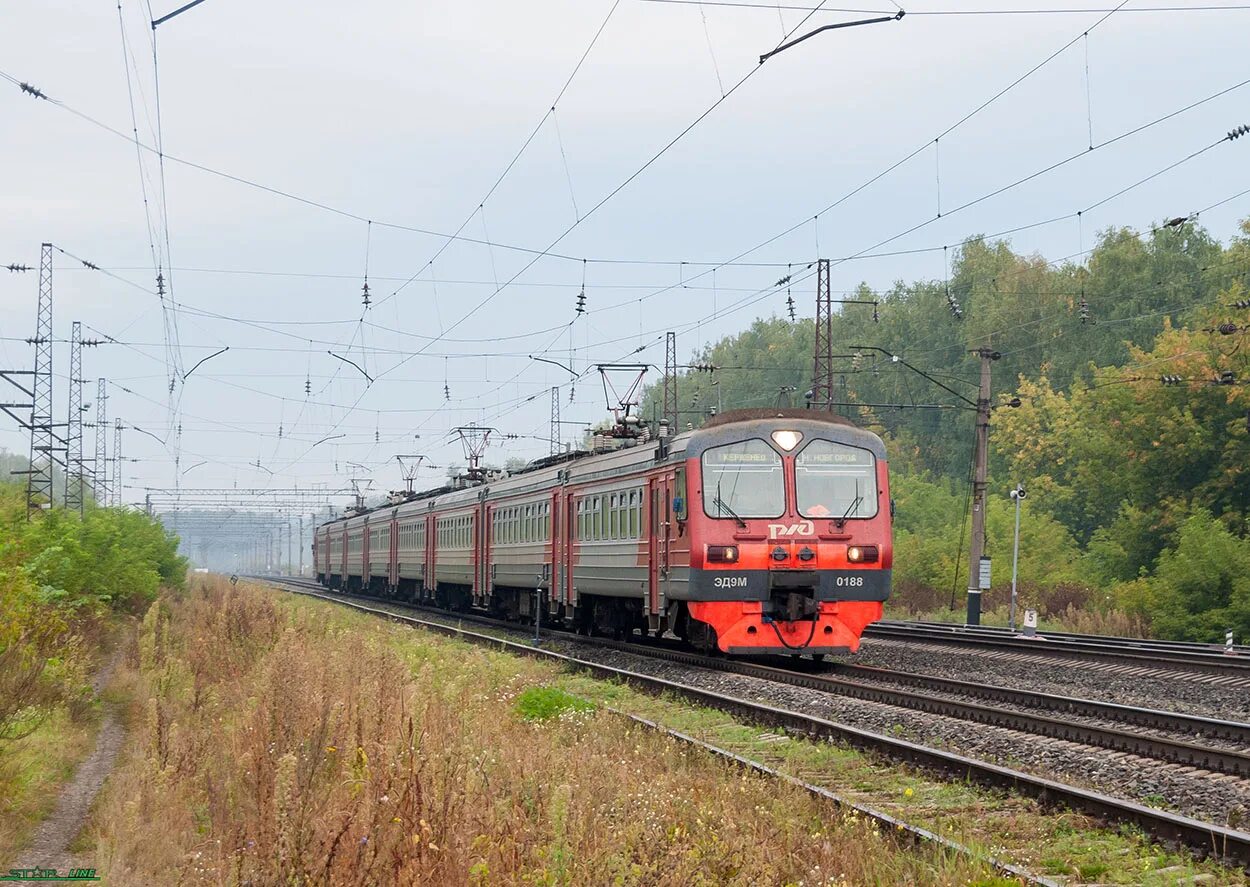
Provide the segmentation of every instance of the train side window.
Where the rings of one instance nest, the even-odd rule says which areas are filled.
[[[674,513],[677,520],[682,521],[688,520],[688,505],[686,475],[685,467],[679,467],[676,471],[672,504]]]
[[[618,500],[617,494],[614,493],[609,496],[608,513],[608,523],[607,534],[609,539],[617,539],[619,532],[619,523]]]

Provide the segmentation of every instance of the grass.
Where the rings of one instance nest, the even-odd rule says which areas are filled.
[[[34,715],[40,721],[34,731],[20,739],[0,743],[0,865],[10,862],[21,864],[20,851],[29,841],[41,821],[54,811],[61,787],[72,777],[77,767],[93,750],[100,723],[100,704],[92,700],[89,689]],[[94,669],[100,666],[125,630],[125,621],[119,618],[80,626],[84,647],[92,652],[84,657],[84,666]]]
[[[587,703],[551,665],[496,653],[278,593],[208,583],[149,615],[129,658],[137,711],[135,735],[100,804],[95,828],[98,866],[108,883],[358,884],[362,883],[706,885],[995,884],[999,881],[975,864],[926,850],[904,850],[857,817],[840,815],[804,792],[740,770]]]
[[[0,864],[20,864],[19,852],[28,842],[38,825],[55,807],[60,786],[72,776],[78,763],[88,755],[93,747],[99,720],[94,716],[71,718],[67,705],[54,708],[31,735],[0,747]]]
[[[1096,872],[1099,883],[1172,884],[1209,871],[1222,883],[1246,883],[1240,874],[1163,851],[1129,832],[1109,831],[1076,814],[1042,812],[1030,801],[937,779],[836,746],[782,735],[736,722],[727,715],[448,639],[317,601],[211,581],[148,614],[123,675],[134,697],[134,737],[97,810],[97,864],[110,883],[797,884],[1004,884],[978,866],[925,849],[904,850],[856,815],[840,813],[800,791],[742,771],[602,710],[609,705],[713,742],[1008,859],[1070,877]]]

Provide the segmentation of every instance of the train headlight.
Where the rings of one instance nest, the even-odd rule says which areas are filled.
[[[877,561],[879,556],[879,550],[877,546],[873,545],[864,545],[862,546],[850,546],[847,550],[847,560],[852,563],[872,563]]]
[[[788,452],[793,450],[799,443],[802,439],[802,433],[797,431],[789,430],[779,430],[773,432],[771,436],[773,441],[784,450]]]
[[[706,561],[714,563],[737,563],[739,554],[737,545],[708,545],[706,551]]]

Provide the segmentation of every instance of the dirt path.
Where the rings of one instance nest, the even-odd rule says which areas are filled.
[[[41,866],[63,870],[73,866],[90,865],[89,861],[70,855],[68,848],[85,824],[93,801],[113,766],[124,739],[124,730],[115,706],[105,701],[103,718],[93,751],[79,766],[71,779],[62,789],[55,810],[39,826],[30,843],[19,855],[21,866]],[[92,684],[97,697],[108,683],[121,655],[120,649],[95,675]]]

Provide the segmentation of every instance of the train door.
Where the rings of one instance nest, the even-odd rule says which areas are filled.
[[[362,557],[361,566],[362,588],[367,589],[370,583],[371,577],[370,573],[371,541],[371,532],[368,518],[366,518],[362,531]]]
[[[576,545],[576,508],[572,491],[561,490],[563,523],[562,530],[562,546],[561,569],[563,573],[566,606],[573,607],[578,603],[574,578],[574,569]]]
[[[667,597],[670,573],[671,543],[671,511],[672,477],[666,474],[649,480],[649,533],[648,557],[649,573],[647,611],[653,618],[653,628],[658,628],[658,615],[662,610]]]
[[[392,512],[389,528],[388,578],[388,584],[392,590],[398,588],[398,560],[399,528],[397,517],[398,511]]]
[[[434,511],[428,510],[424,521],[425,531],[422,543],[422,582],[426,600],[434,601],[434,594],[437,583],[436,579],[435,542],[437,538],[437,517]]]
[[[481,548],[483,564],[481,574],[483,578],[482,593],[484,597],[488,599],[493,595],[496,567],[493,556],[494,536],[493,530],[494,516],[496,506],[484,503],[481,509],[482,516],[480,533],[482,538],[482,544]]]
[[[566,585],[561,563],[563,534],[561,530],[561,489],[557,488],[551,493],[548,536],[550,541],[549,557],[547,563],[551,565],[549,571],[550,582],[549,599],[554,603],[566,603],[565,594]]]
[[[341,580],[345,588],[347,580],[348,552],[348,534],[347,521],[344,521],[342,529],[341,550],[340,552]]]
[[[485,513],[486,507],[484,503],[472,510],[470,515],[471,529],[470,535],[472,547],[470,555],[473,580],[473,594],[476,604],[482,607],[486,602],[486,583],[484,573],[487,559],[485,555],[485,532],[482,517]]]

